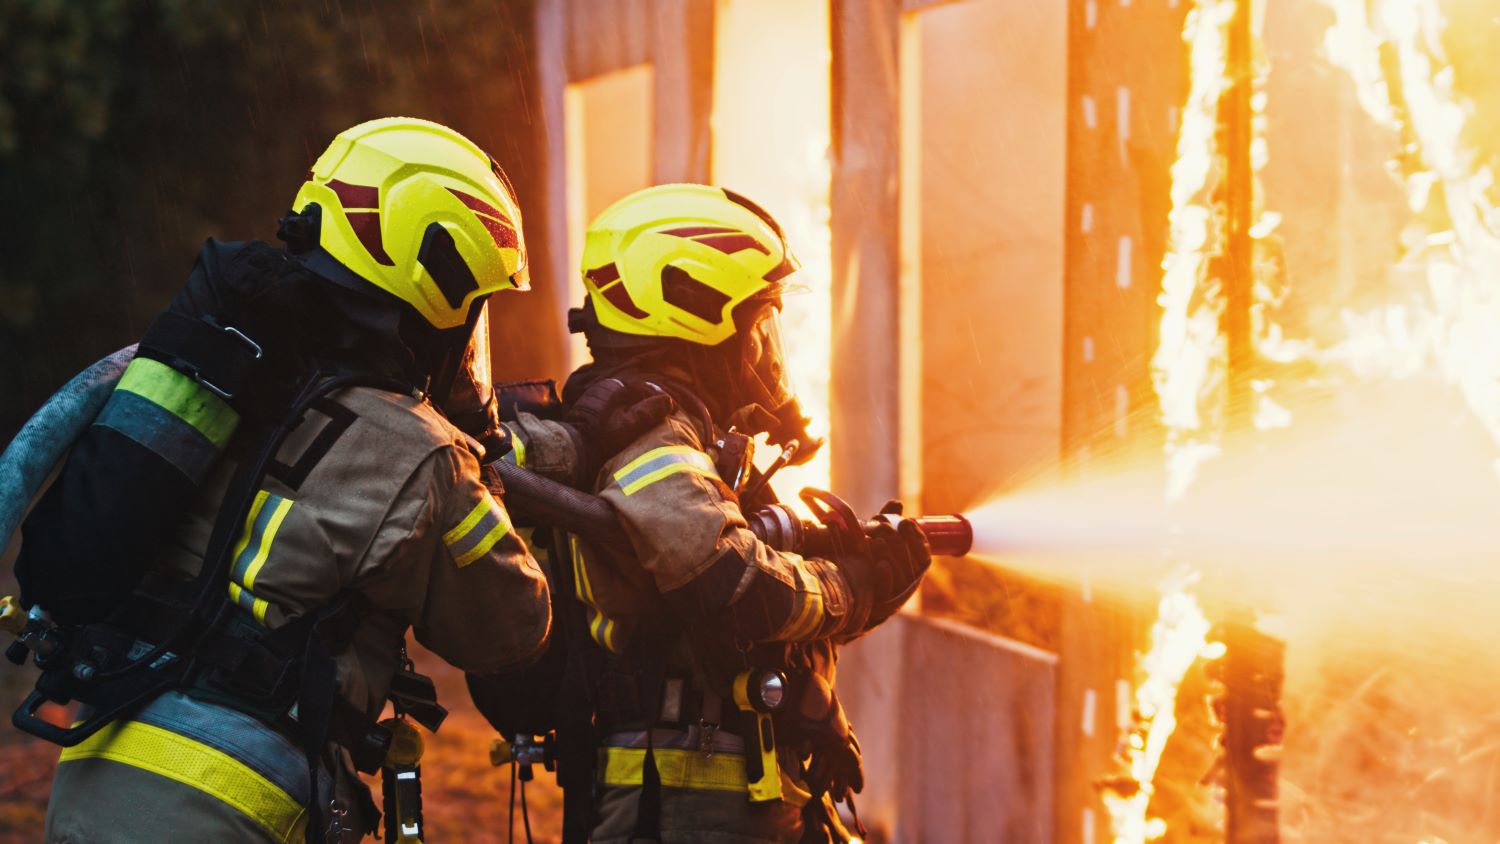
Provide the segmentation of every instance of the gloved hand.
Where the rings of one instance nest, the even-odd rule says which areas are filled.
[[[648,381],[623,381],[617,378],[603,378],[592,384],[566,412],[562,421],[576,431],[579,450],[580,478],[586,481],[593,478],[604,461],[662,422],[676,407],[675,401],[659,386]]]
[[[860,745],[833,690],[821,676],[814,674],[809,677],[798,705],[797,713],[801,721],[801,733],[810,754],[804,781],[815,798],[827,793],[836,801],[863,790],[864,780]]]
[[[903,508],[901,502],[892,500],[881,508],[880,515],[894,517],[895,527],[883,520],[881,526],[868,536],[869,570],[864,578],[872,608],[863,629],[869,630],[884,621],[900,609],[916,590],[931,563],[931,551],[925,536],[914,521],[900,519]]]

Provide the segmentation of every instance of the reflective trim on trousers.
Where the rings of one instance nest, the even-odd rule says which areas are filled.
[[[62,750],[61,764],[83,759],[103,759],[145,770],[198,789],[243,813],[279,841],[293,842],[302,836],[308,781],[306,758],[290,739],[255,718],[227,708],[193,699],[179,692],[168,692],[147,706],[134,719],[115,722],[77,746]]]
[[[738,754],[720,753],[708,755],[696,750],[656,748],[653,753],[662,787],[747,793],[748,788],[744,757]],[[641,786],[646,753],[643,748],[602,747],[598,750],[600,783],[610,786]]]

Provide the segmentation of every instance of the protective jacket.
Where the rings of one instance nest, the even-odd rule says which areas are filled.
[[[461,669],[495,672],[533,657],[550,629],[545,579],[493,493],[480,480],[479,463],[462,436],[424,401],[358,387],[328,398],[325,416],[287,442],[277,462],[287,467],[311,465],[306,474],[279,470],[267,478],[236,545],[229,595],[253,620],[273,629],[351,589],[368,600],[371,608],[338,661],[339,692],[371,716],[378,713],[401,659],[405,631],[412,627],[418,640]],[[62,754],[48,818],[49,842],[148,841],[170,828],[184,840],[299,841],[307,783],[301,753],[273,724],[202,695],[170,693],[130,721],[122,721]],[[163,578],[196,573],[228,474],[226,466],[152,571]],[[360,786],[341,753],[334,772],[347,808],[360,805],[348,792]],[[331,443],[321,434],[342,427]]]
[[[227,598],[235,604],[236,621],[246,633],[282,630],[332,605],[359,605],[342,646],[334,654],[338,694],[365,716],[377,716],[401,663],[406,630],[440,656],[468,672],[495,672],[533,658],[544,646],[551,625],[546,580],[494,492],[485,484],[473,443],[419,396],[354,386],[319,399],[277,451],[232,545]],[[47,817],[47,841],[90,842],[158,840],[297,842],[305,834],[309,769],[303,750],[290,736],[300,712],[256,709],[208,678],[166,694],[62,753]],[[214,467],[165,545],[150,559],[135,602],[165,602],[200,570],[237,465],[228,457]],[[323,823],[336,819],[352,841],[370,828],[369,800],[346,752],[330,744],[319,771]],[[189,418],[193,408],[173,404],[185,392],[163,389],[134,394],[175,418]]]
[[[736,707],[731,683],[752,664],[817,670],[831,683],[836,643],[859,634],[864,620],[853,617],[848,580],[833,562],[776,551],[748,531],[737,494],[720,477],[718,437],[704,418],[679,410],[604,463],[591,488],[614,506],[636,552],[626,557],[570,539],[566,555],[583,625],[601,658],[589,660],[596,747],[592,842],[624,842],[636,832],[641,788],[649,764],[661,781],[659,827],[664,841],[797,841],[802,833],[802,808],[810,796],[799,781],[802,760],[792,741],[782,743],[770,775],[780,796],[769,798],[753,789],[758,758],[747,759],[747,736],[755,736],[757,717]],[[524,461],[537,470],[560,469],[560,440],[544,421],[522,414],[515,429]]]

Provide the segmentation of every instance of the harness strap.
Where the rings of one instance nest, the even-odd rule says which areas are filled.
[[[647,715],[646,746],[642,761],[641,784],[637,806],[636,824],[630,840],[644,844],[652,844],[661,840],[662,778],[656,762],[654,731],[655,721],[660,717],[665,676],[665,646],[653,637],[641,637],[639,645],[632,648],[631,659],[638,667],[637,672],[641,711]]]
[[[597,760],[594,718],[597,691],[592,678],[597,677],[600,652],[589,635],[582,605],[578,599],[575,583],[569,572],[554,570],[552,582],[558,596],[559,626],[563,632],[567,649],[558,703],[556,725],[559,786],[564,790],[562,844],[587,844],[593,828],[593,792]],[[560,531],[551,531],[549,557],[555,569],[566,558],[561,551],[567,544]]]
[[[232,400],[249,386],[262,352],[260,345],[236,328],[219,324],[206,317],[194,317],[168,310],[156,318],[140,342],[140,354],[160,360],[173,368],[186,373],[225,400]]]

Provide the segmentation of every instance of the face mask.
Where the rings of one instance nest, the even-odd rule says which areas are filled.
[[[748,396],[773,415],[795,397],[787,374],[778,307],[767,307],[745,335],[743,359],[747,368]]]
[[[434,396],[434,400],[445,416],[458,428],[471,436],[481,440],[497,429],[499,424],[491,374],[491,365],[487,303],[480,314],[464,348],[458,358],[453,376],[443,396]]]
[[[795,452],[790,461],[793,466],[810,460],[822,444],[822,440],[814,438],[806,431],[809,420],[803,414],[792,387],[787,369],[779,317],[779,306],[770,306],[764,310],[744,335],[742,350],[743,372],[741,378],[744,397],[751,405],[747,427],[766,431],[769,443],[794,447]]]

